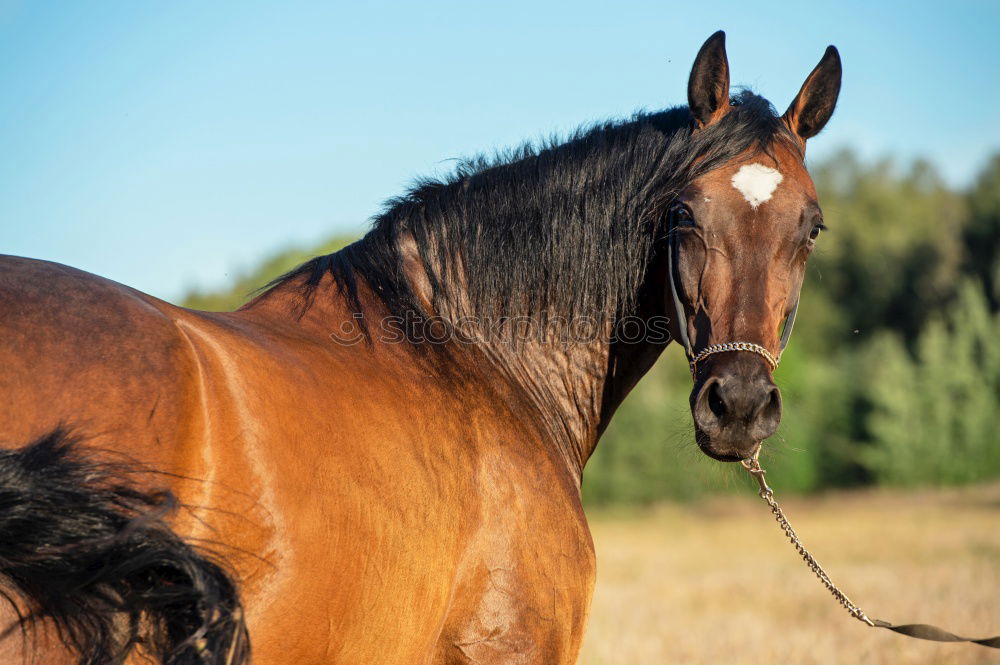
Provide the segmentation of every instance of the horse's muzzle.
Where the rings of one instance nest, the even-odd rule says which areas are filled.
[[[696,385],[691,397],[692,413],[696,427],[696,439],[702,450],[711,457],[724,461],[737,461],[752,456],[763,440],[774,434],[780,422],[781,414],[781,401],[780,392],[761,359],[734,353],[732,356],[713,363],[706,378]]]

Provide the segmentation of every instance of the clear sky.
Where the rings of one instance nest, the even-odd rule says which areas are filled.
[[[887,2],[843,0],[832,2],[571,2],[348,2],[0,1],[0,251],[72,264],[168,299],[179,297],[189,285],[222,285],[231,273],[290,243],[307,244],[338,230],[360,231],[386,198],[398,194],[414,177],[448,171],[451,159],[574,128],[585,122],[684,103],[688,71],[700,44],[716,29],[725,29],[734,84],[750,85],[784,110],[828,43],[838,45],[844,62],[844,85],[837,112],[827,130],[809,145],[814,161],[846,144],[866,156],[929,157],[952,185],[964,186],[1000,144],[1000,2]]]

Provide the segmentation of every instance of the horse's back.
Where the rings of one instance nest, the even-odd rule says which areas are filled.
[[[88,435],[117,441],[126,436],[136,448],[154,440],[160,432],[172,429],[181,418],[188,392],[185,374],[190,367],[190,355],[165,311],[169,305],[112,281],[59,264],[7,256],[0,257],[0,364],[4,369],[0,376],[0,446],[23,444],[60,425],[73,427]]]

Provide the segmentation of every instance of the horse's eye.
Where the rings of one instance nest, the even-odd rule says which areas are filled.
[[[682,204],[677,204],[671,209],[670,213],[675,225],[693,225],[694,221],[693,215],[687,206]]]
[[[823,229],[827,228],[821,223],[814,226],[810,233],[809,238],[810,242],[815,242]]]

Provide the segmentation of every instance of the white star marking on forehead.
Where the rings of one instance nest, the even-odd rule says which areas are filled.
[[[753,163],[741,167],[734,175],[731,180],[732,185],[743,195],[752,208],[756,210],[759,205],[769,200],[777,187],[783,179],[783,175],[779,171],[758,163]]]

